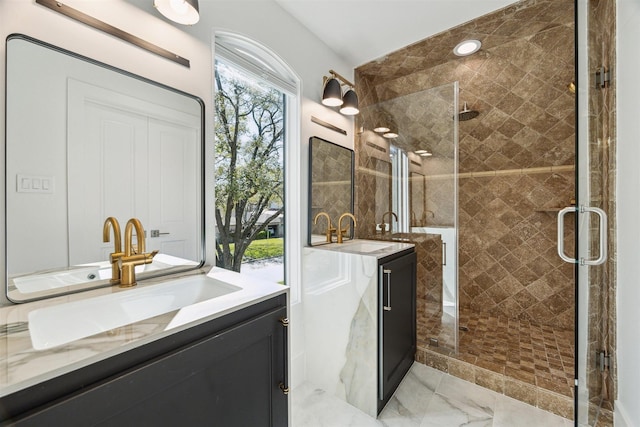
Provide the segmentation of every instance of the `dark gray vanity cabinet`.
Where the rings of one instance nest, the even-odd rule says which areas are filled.
[[[132,364],[126,369],[73,391],[12,420],[18,426],[62,425],[67,426],[180,426],[269,427],[288,426],[287,373],[287,326],[285,300],[283,295],[224,317],[159,340],[153,348],[147,348],[147,360]],[[142,353],[134,350],[133,359],[140,358]],[[123,366],[127,363],[122,360],[117,365]],[[156,346],[163,341],[167,341],[161,347]],[[69,378],[70,384],[78,379]],[[103,366],[96,369],[107,369]]]
[[[378,324],[379,342],[378,364],[379,370],[378,413],[382,410],[413,363],[416,350],[416,255],[413,250],[409,253],[404,252],[395,256],[387,257],[379,261],[379,320]]]

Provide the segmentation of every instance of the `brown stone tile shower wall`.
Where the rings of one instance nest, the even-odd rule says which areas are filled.
[[[574,43],[573,0],[526,0],[407,47],[356,69],[356,80],[363,108],[369,106],[459,80],[460,94],[459,99],[481,113],[477,118],[459,123],[459,301],[461,308],[573,329],[573,278],[571,266],[561,263],[555,251],[555,208],[567,206],[574,197],[573,166],[575,161],[574,96],[566,88],[574,78]],[[470,37],[483,42],[482,50],[470,57],[457,58],[451,49],[459,42]],[[360,119],[359,125],[368,130],[372,125]]]

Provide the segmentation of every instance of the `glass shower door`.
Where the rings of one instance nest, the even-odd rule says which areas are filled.
[[[457,261],[458,127],[458,82],[445,85],[399,97],[364,108],[361,113],[361,121],[364,125],[357,144],[358,180],[357,200],[359,225],[358,238],[410,241],[415,244],[418,257],[417,316],[417,332],[418,346],[452,355],[457,351],[458,317]]]
[[[615,393],[615,250],[608,250],[615,247],[615,115],[614,77],[609,71],[615,60],[615,2],[596,2],[589,0],[577,0],[576,5],[577,11],[576,34],[576,47],[578,51],[578,118],[577,171],[578,251],[576,293],[577,314],[576,319],[576,426],[612,425],[612,412]]]

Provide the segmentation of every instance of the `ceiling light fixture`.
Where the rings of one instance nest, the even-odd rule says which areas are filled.
[[[399,137],[398,133],[394,132],[393,132],[390,130],[383,134],[383,137],[390,139],[394,139]]]
[[[359,114],[358,97],[354,89],[354,84],[349,81],[339,74],[332,70],[329,70],[331,77],[324,77],[324,84],[322,100],[322,104],[327,106],[334,107],[341,106],[340,112],[345,115],[354,115]],[[348,86],[349,88],[343,95],[342,90],[342,85]]]
[[[380,126],[375,128],[374,127],[374,132],[381,133],[385,133],[389,131],[390,129],[388,127],[384,126]]]
[[[466,40],[461,42],[453,49],[453,53],[458,56],[467,56],[472,54],[476,52],[480,49],[482,44],[479,40]]]
[[[154,0],[154,7],[163,15],[174,22],[186,25],[192,25],[198,22],[200,17],[199,14],[199,7],[198,0]]]

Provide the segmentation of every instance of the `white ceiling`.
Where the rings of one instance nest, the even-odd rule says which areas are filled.
[[[322,40],[349,64],[355,67],[371,61],[408,45],[496,10],[518,2],[514,0],[276,0],[282,7]]]

